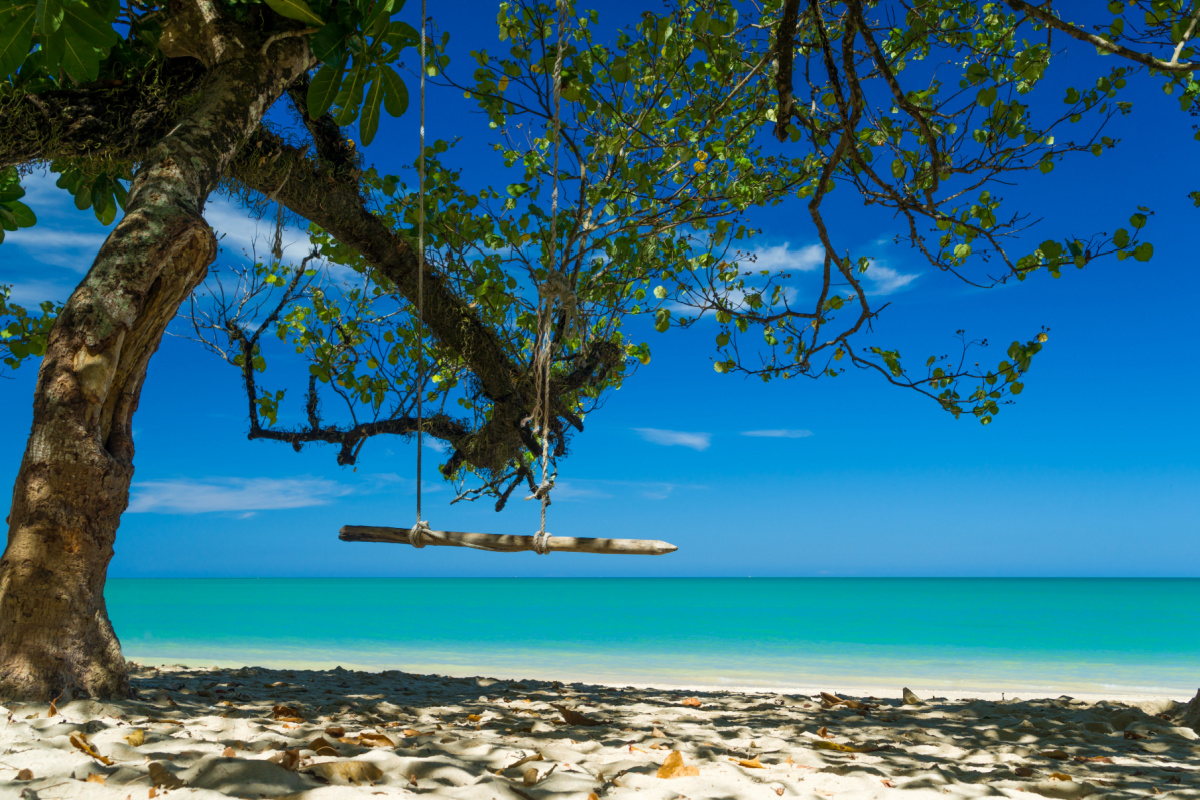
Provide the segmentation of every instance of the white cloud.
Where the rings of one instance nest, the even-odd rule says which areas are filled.
[[[822,246],[816,244],[792,249],[790,243],[786,242],[781,245],[759,248],[751,252],[750,256],[738,262],[743,268],[758,272],[767,271],[772,273],[785,272],[805,272],[812,271],[822,266],[824,261],[824,251]]]
[[[741,431],[742,436],[761,438],[781,438],[794,439],[811,437],[814,433],[810,430],[804,429],[765,429],[761,430]]]
[[[336,482],[318,478],[275,479],[269,478],[212,478],[151,481],[135,483],[132,488],[132,499],[128,509],[129,513],[193,514],[219,512],[247,512],[301,508],[328,504],[338,498],[350,494],[353,490]]]
[[[869,267],[865,276],[873,285],[870,293],[876,295],[888,295],[906,287],[919,277],[919,273],[901,273],[895,269],[880,264],[876,262]]]
[[[570,501],[596,499],[610,499],[616,496],[627,498],[633,496],[651,500],[662,500],[667,498],[678,488],[703,488],[664,482],[630,481],[598,479],[578,479],[567,481],[558,481],[551,497],[557,501]]]
[[[699,451],[706,450],[711,444],[711,433],[703,432],[688,432],[649,428],[633,428],[645,440],[652,443],[667,446],[683,446]]]
[[[37,307],[42,301],[65,302],[77,284],[43,280],[30,280],[12,283],[10,297],[12,302],[25,307],[32,313],[41,315]]]
[[[275,221],[273,217],[267,216],[260,220],[256,219],[245,210],[224,197],[212,198],[203,215],[218,237],[220,245],[228,252],[243,253],[249,258],[256,254],[261,258],[270,253],[275,233]],[[309,246],[308,233],[294,226],[287,226],[283,232],[283,252],[285,257],[300,258],[307,253]]]
[[[66,230],[42,217],[36,226],[6,233],[4,244],[22,248],[30,259],[41,263],[64,267],[83,275],[90,269],[101,246],[109,234],[94,218],[95,231]]]

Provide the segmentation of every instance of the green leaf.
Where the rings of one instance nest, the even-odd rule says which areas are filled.
[[[954,253],[955,258],[964,259],[971,255],[972,251],[971,245],[966,243],[962,243],[955,246]]]
[[[82,49],[88,44],[106,56],[108,50],[122,39],[109,22],[89,7],[77,2],[63,8],[64,24],[69,31],[68,42],[75,37],[78,41],[75,48]],[[96,54],[97,63],[101,54]]]
[[[32,210],[24,204],[18,201],[11,201],[4,206],[12,213],[18,227],[33,227],[36,223],[36,216]]]
[[[906,166],[903,161],[899,159],[895,159],[891,164],[891,171],[894,178],[898,179],[903,179],[906,173]]]
[[[1122,228],[1116,231],[1113,238],[1113,242],[1116,247],[1122,248],[1127,246],[1130,240],[1129,232],[1126,229]]]
[[[64,15],[62,0],[38,0],[36,8],[37,26],[44,35],[57,31],[62,23]]]
[[[36,8],[33,3],[12,7],[4,11],[0,11],[0,77],[5,77],[16,72],[24,62],[31,49],[36,15]]]
[[[406,86],[399,74],[393,68],[385,67],[380,70],[384,88],[384,107],[391,116],[398,117],[404,114],[409,104],[409,98]]]
[[[384,92],[383,84],[378,67],[371,67],[370,74],[371,83],[365,99],[359,124],[360,137],[362,145],[368,145],[374,138],[377,131]]]
[[[316,120],[328,111],[336,95],[345,70],[346,56],[343,56],[340,63],[336,67],[329,64],[323,65],[311,81],[307,96],[307,108],[310,118]]]
[[[1130,217],[1130,224],[1135,228],[1141,229],[1146,224],[1147,218],[1146,214],[1137,213]]]
[[[1140,262],[1147,262],[1153,257],[1153,245],[1148,242],[1144,242],[1136,247],[1133,251],[1134,258]]]
[[[310,41],[310,47],[314,55],[320,60],[326,64],[337,61],[345,51],[347,38],[350,33],[348,28],[336,22],[327,24],[314,34]]]
[[[362,104],[367,68],[356,62],[341,90],[345,95],[345,101],[335,118],[335,122],[342,127],[346,126],[352,123],[359,113],[359,109]]]
[[[312,25],[324,26],[324,20],[313,11],[304,0],[266,0],[267,5],[278,14],[284,17],[297,20]]]

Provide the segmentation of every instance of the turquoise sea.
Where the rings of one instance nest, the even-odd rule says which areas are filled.
[[[128,658],[144,663],[333,667],[606,682],[849,689],[859,686],[916,686],[959,691],[1148,693],[1192,696],[1200,682],[1200,579],[513,579],[113,579],[106,590],[109,611]]]

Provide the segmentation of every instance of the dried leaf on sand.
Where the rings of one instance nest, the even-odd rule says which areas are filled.
[[[344,760],[314,764],[304,770],[315,776],[330,782],[343,782],[356,784],[373,783],[383,777],[383,771],[376,765],[368,761]]]
[[[729,758],[730,761],[746,768],[762,769],[765,768],[758,756],[755,756],[751,759],[739,759]]]
[[[69,738],[70,743],[77,749],[81,751],[105,765],[113,765],[112,759],[102,755],[78,733],[72,733]]]
[[[275,705],[273,709],[272,715],[275,720],[284,722],[301,723],[306,721],[300,712],[293,707],[285,705]]]
[[[685,706],[698,708],[702,706],[702,702],[696,697],[690,697],[682,699],[681,704]]]
[[[184,782],[167,769],[161,762],[149,762],[148,767],[150,779],[154,787],[166,789],[176,789],[185,786]]]
[[[131,747],[138,747],[145,743],[145,732],[141,729],[135,729],[123,738]]]
[[[663,779],[669,779],[699,775],[699,768],[692,765],[685,765],[682,753],[678,751],[672,751],[666,758],[664,762],[657,772],[657,777]]]
[[[561,714],[564,721],[569,725],[586,726],[598,726],[606,723],[603,721],[589,717],[570,708],[559,704],[549,704],[553,707]]]

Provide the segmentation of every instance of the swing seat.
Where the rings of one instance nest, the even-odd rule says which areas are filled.
[[[592,538],[549,536],[546,543],[550,551],[604,554],[661,555],[676,551],[678,547],[665,541],[640,539]],[[422,536],[423,545],[466,547],[494,552],[512,552],[535,551],[534,536],[506,535],[469,532],[426,530]],[[343,541],[411,544],[410,535],[411,528],[348,525],[340,528],[339,539]]]

